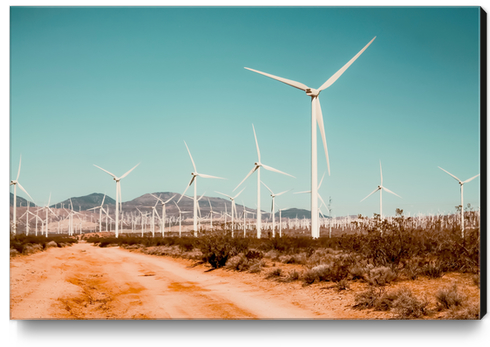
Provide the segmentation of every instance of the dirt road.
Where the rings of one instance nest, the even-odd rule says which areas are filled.
[[[117,248],[101,248],[82,242],[71,247],[55,248],[29,256],[22,256],[11,259],[11,319],[232,319],[265,319],[283,318],[287,319],[316,318],[334,318],[334,316],[296,305],[288,300],[286,292],[283,297],[267,292],[236,279],[204,271],[202,267],[193,269],[184,263],[169,258],[146,255]]]

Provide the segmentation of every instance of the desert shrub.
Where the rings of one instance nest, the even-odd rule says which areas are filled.
[[[243,253],[239,253],[241,254],[232,257],[228,259],[225,265],[225,268],[236,271],[243,271],[248,270],[249,266],[249,264],[248,260]]]
[[[401,272],[404,276],[410,280],[414,280],[418,278],[420,271],[419,266],[417,262],[413,260],[410,260],[405,263]]]
[[[349,272],[353,280],[360,279],[364,279],[364,278],[369,270],[364,266],[360,264],[356,264],[349,268]]]
[[[16,250],[17,249],[11,248],[10,251],[10,257],[14,257],[20,254],[21,253]]]
[[[268,272],[265,277],[267,279],[276,279],[282,276],[282,269],[280,268],[275,268]]]
[[[437,305],[439,310],[448,309],[455,307],[461,307],[466,300],[466,297],[459,292],[456,283],[453,283],[451,286],[445,287],[439,290],[436,294]]]
[[[395,297],[392,303],[392,309],[396,315],[395,317],[399,319],[407,319],[420,318],[429,313],[427,307],[429,302],[425,300],[420,300],[414,296],[410,289],[403,287],[392,293]]]
[[[249,260],[253,260],[255,259],[259,260],[263,258],[264,256],[263,252],[256,250],[250,249],[245,253],[245,257]]]
[[[285,282],[292,282],[300,279],[300,273],[296,270],[291,270],[288,274],[285,280]]]
[[[471,305],[460,307],[454,307],[454,306],[449,309],[447,313],[444,317],[444,319],[457,320],[476,320],[480,319],[480,310],[478,305],[477,304],[473,304]]]
[[[366,272],[365,279],[369,284],[374,285],[383,286],[395,280],[397,277],[396,273],[388,267],[380,266],[382,267],[377,267],[373,268]]]
[[[248,271],[251,273],[260,273],[265,265],[266,264],[262,261],[264,260],[259,260],[261,261],[256,261],[251,264]]]
[[[280,253],[276,250],[270,250],[264,254],[264,257],[268,258],[274,261],[280,260],[279,259]]]
[[[420,272],[420,273],[429,277],[430,278],[438,278],[442,276],[444,272],[442,266],[442,262],[441,262],[437,260],[433,260],[426,263],[422,268]]]
[[[301,252],[303,253],[289,255],[285,255],[279,256],[278,260],[283,263],[286,264],[306,264],[307,258],[307,256],[305,252]]]
[[[336,283],[336,287],[337,291],[340,291],[349,289],[350,287],[349,281],[345,278]]]
[[[379,300],[383,293],[383,289],[372,287],[364,291],[357,293],[354,298],[355,302],[353,308],[360,310],[374,308]]]
[[[197,240],[196,245],[198,249],[202,252],[202,260],[209,263],[214,268],[219,268],[225,266],[228,259],[234,256],[247,251],[248,243],[243,241],[238,238],[233,238],[229,235],[215,232],[207,234]]]

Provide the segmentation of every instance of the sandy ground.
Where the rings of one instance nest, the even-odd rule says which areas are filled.
[[[87,243],[80,243],[71,247],[63,248],[55,248],[29,256],[22,256],[11,259],[11,319],[211,319],[215,318],[228,319],[249,319],[272,318],[299,319],[304,318],[335,318],[332,314],[316,312],[306,307],[302,307],[272,293],[263,292],[238,280],[203,271],[203,268],[192,268],[181,262],[163,257],[150,256],[117,248],[99,248]]]
[[[352,282],[349,290],[338,292],[331,283],[325,282],[305,287],[299,282],[285,283],[264,279],[264,274],[253,274],[222,269],[211,271],[208,265],[195,265],[194,261],[149,255],[116,247],[100,248],[83,241],[70,247],[54,248],[28,256],[18,256],[11,259],[10,274],[10,319],[389,319],[393,317],[392,313],[367,310],[360,311],[353,309],[355,293],[367,288],[366,283]],[[480,293],[469,277],[459,274],[447,274],[440,279],[399,282],[389,287],[407,286],[419,297],[425,296],[433,299],[436,291],[443,286],[456,281],[473,300],[478,300]],[[276,263],[286,272],[298,266]],[[427,318],[437,319],[437,315]]]

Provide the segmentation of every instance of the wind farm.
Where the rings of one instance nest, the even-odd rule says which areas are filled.
[[[485,202],[481,199],[480,180],[487,175],[481,159],[479,52],[480,8],[349,9],[267,8],[24,8],[11,9],[11,48],[10,243],[11,263],[12,319],[262,319],[480,319],[486,309],[480,305],[480,229],[485,227]],[[76,284],[86,297],[61,288],[52,297],[70,309],[39,305],[33,310],[26,309],[30,294],[20,287],[41,285],[24,276],[30,257],[40,258],[36,272],[54,259],[64,259],[72,249],[74,261],[62,263],[67,273],[49,272],[58,281]],[[142,310],[133,309],[118,283],[141,289]],[[175,304],[165,304],[156,292],[159,280]],[[452,306],[440,300],[445,294],[465,298]],[[297,30],[315,22],[308,37],[298,37]],[[289,285],[292,299],[272,299]],[[271,79],[304,92],[310,99],[310,105],[292,88],[281,87]],[[337,294],[345,298],[346,311],[332,301]],[[421,24],[417,35],[407,23],[415,20]],[[107,280],[91,279],[96,270],[107,275]],[[430,289],[426,302],[418,295],[424,286]],[[117,32],[112,28],[121,20],[128,26]],[[401,301],[410,301],[411,309],[403,311]],[[461,185],[458,194],[448,175]],[[86,270],[78,277],[75,262]],[[361,21],[367,13],[378,20]],[[466,126],[457,125],[463,113]],[[269,299],[271,312],[262,310]],[[225,277],[232,282],[219,287]],[[393,22],[394,15],[406,21]],[[258,18],[255,28],[249,19]],[[445,32],[432,30],[443,25]],[[254,283],[248,290],[242,283]],[[182,296],[192,292],[203,296]]]

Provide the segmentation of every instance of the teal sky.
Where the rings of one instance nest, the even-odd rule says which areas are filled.
[[[379,211],[379,194],[359,202],[379,185],[379,160],[383,166],[384,185],[404,199],[383,193],[383,214],[392,215],[398,206],[408,214],[450,212],[459,204],[459,184],[436,166],[441,166],[464,181],[480,172],[479,47],[479,7],[402,8],[282,7],[268,8],[75,8],[12,7],[10,13],[10,176],[15,178],[22,153],[21,183],[38,204],[45,204],[51,192],[51,203],[99,191],[115,198],[115,182],[93,163],[120,176],[139,162],[139,167],[121,181],[123,202],[153,191],[183,192],[191,177],[192,166],[183,141],[187,142],[199,172],[227,178],[227,181],[198,178],[198,194],[218,196],[215,190],[230,194],[257,161],[252,125],[256,128],[263,163],[293,175],[295,179],[262,169],[262,180],[276,192],[291,189],[297,191],[310,190],[311,113],[310,98],[301,91],[244,69],[248,67],[300,82],[317,89],[375,36],[376,40],[333,85],[320,94],[332,174],[326,177],[319,192],[325,200],[332,199],[332,215],[361,214],[371,216]],[[289,193],[276,198],[277,207],[310,209],[310,196]],[[480,177],[464,186],[465,205],[480,206]],[[246,189],[237,200],[254,209],[256,202],[256,175],[245,181]],[[328,168],[319,136],[318,149],[319,179]],[[270,197],[262,187],[262,209],[270,209]]]

